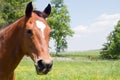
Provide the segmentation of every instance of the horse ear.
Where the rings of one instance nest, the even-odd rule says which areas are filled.
[[[48,6],[44,9],[43,14],[44,18],[46,18],[50,15],[51,11],[51,5],[49,3]]]
[[[27,5],[25,13],[25,16],[29,18],[31,16],[33,9],[32,2],[29,2]]]

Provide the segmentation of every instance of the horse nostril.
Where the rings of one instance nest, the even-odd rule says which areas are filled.
[[[44,61],[45,60],[40,60],[37,62],[40,69],[44,69],[45,68],[49,69],[52,68],[52,64],[54,63],[50,62],[49,63]]]
[[[49,69],[53,68],[52,67],[52,64],[46,64],[46,68]]]
[[[45,68],[44,63],[43,65],[43,60],[40,60],[37,62],[39,67],[41,70]]]

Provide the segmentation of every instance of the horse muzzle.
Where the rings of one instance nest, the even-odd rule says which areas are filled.
[[[46,61],[41,59],[39,60],[37,60],[35,64],[35,67],[38,75],[41,75],[46,74],[52,69],[53,61],[52,60],[48,61],[46,59]]]

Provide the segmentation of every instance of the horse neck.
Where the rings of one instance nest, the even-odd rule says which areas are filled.
[[[22,52],[21,45],[22,33],[21,31],[23,30],[21,30],[24,24],[23,19],[24,21],[24,17],[21,18],[12,24],[5,28],[0,32],[0,71],[5,68],[6,68],[6,71],[9,72],[14,71],[14,70],[17,66],[20,61],[24,55]]]

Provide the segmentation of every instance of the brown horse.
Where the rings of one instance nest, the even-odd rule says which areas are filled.
[[[45,19],[46,18],[48,17],[51,11],[51,7],[49,3],[48,5],[43,12],[38,11],[34,10],[33,9],[32,2],[31,2],[26,6],[25,16],[22,17],[10,25],[0,30],[0,80],[15,80],[14,73],[14,71],[17,66],[25,54],[26,55],[27,55],[31,57],[31,58],[34,62],[37,73],[38,74],[46,74],[51,70],[52,66],[52,59],[49,54],[48,46],[49,40],[49,35],[51,30]]]

